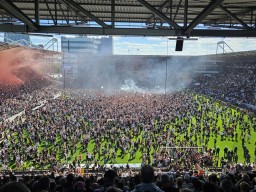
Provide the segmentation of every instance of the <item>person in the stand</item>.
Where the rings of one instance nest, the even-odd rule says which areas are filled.
[[[114,185],[114,180],[116,176],[116,174],[114,170],[107,170],[109,171],[105,172],[103,180],[104,181],[104,185],[99,189],[94,190],[94,192],[105,192],[107,189],[108,188]],[[121,192],[121,190],[119,191]]]
[[[222,191],[227,192],[232,192],[232,186],[233,186],[232,182],[228,179],[224,179],[221,183],[221,187],[219,191],[220,192],[224,192]]]
[[[154,171],[152,167],[148,165],[144,165],[141,169],[141,172],[140,177],[141,183],[135,187],[135,189],[131,192],[142,192],[147,191],[164,192],[152,182],[154,182]]]
[[[217,188],[216,187],[213,183],[207,182],[206,181],[203,185],[202,190],[202,192],[217,192]]]
[[[1,187],[0,191],[3,192],[19,191],[20,192],[30,192],[30,189],[21,182],[11,182],[7,184],[2,187]]]
[[[45,192],[49,189],[50,185],[50,181],[49,177],[45,176],[41,177],[38,181],[38,187],[41,192]]]
[[[187,188],[192,189],[193,188],[193,184],[191,183],[190,182],[190,175],[188,174],[187,173],[184,177],[184,181],[185,181],[182,185],[183,188]]]
[[[161,175],[160,181],[161,181],[163,185],[162,190],[165,192],[176,192],[180,191],[178,189],[174,187],[174,181],[173,177],[168,175],[164,173],[164,174]]]

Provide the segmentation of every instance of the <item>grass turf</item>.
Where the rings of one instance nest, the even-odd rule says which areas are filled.
[[[217,145],[220,149],[220,157],[224,157],[224,147],[227,146],[230,150],[234,149],[235,145],[238,147],[238,163],[243,163],[245,160],[243,156],[242,142],[240,138],[241,132],[239,125],[237,125],[238,138],[238,142],[229,140],[227,138],[221,141],[220,133],[223,129],[221,117],[220,116],[216,125],[217,127],[221,127],[217,137]],[[120,148],[117,153],[116,163],[119,164],[134,163],[138,164],[142,162],[142,153],[139,149],[136,154],[136,158],[132,159],[133,160],[128,161],[128,151],[124,157],[120,157],[121,152]],[[245,143],[250,152],[251,158],[251,162],[254,162],[254,153],[256,137],[256,134],[251,127],[251,132],[250,145],[247,141],[247,133],[245,139]],[[77,149],[76,153],[74,153],[72,157],[69,156],[68,162],[70,163],[74,160],[77,155],[77,158],[79,154],[82,154],[82,164],[86,162],[84,160],[86,156],[85,150],[83,152],[81,146],[80,141],[77,145]],[[208,144],[208,149],[214,147],[214,140],[215,136],[210,136]],[[93,153],[94,145],[94,140],[91,140],[88,146],[87,150],[91,153]],[[16,163],[12,162],[8,164],[12,169],[16,169]],[[44,149],[44,142],[40,143],[39,151],[41,151]],[[26,162],[25,167],[29,168],[32,164],[32,160],[31,162]],[[204,113],[204,116],[213,116],[212,112]],[[228,107],[228,110],[232,110],[232,116],[236,110]],[[57,161],[62,157],[59,152],[57,156]],[[23,137],[27,137],[27,130],[25,130],[23,136]],[[198,139],[198,146],[203,146],[205,139],[201,145],[199,143],[199,136]],[[215,104],[217,108],[220,102],[216,100]],[[195,124],[196,120],[194,116],[191,122]],[[100,164],[103,164],[103,155],[100,159]],[[48,148],[54,148],[53,145],[48,144]],[[206,97],[201,97],[202,101],[206,101]],[[112,158],[106,163],[113,163]],[[226,123],[230,117],[225,116]],[[17,141],[18,132],[14,134]],[[248,121],[247,116],[248,115],[244,115],[245,120]],[[166,124],[165,127],[168,126],[172,127],[174,125]],[[190,122],[188,132],[190,132],[191,123]],[[105,142],[102,142],[100,146],[105,145]],[[98,159],[98,155],[97,153],[95,159]],[[176,120],[176,124],[181,121]],[[142,134],[138,135],[141,139]],[[212,128],[213,126],[211,123],[210,127]],[[183,139],[183,135],[179,139]],[[136,140],[135,136],[132,140]],[[63,164],[64,163],[64,159],[62,159]],[[200,109],[201,105],[200,105],[198,110]],[[60,139],[58,136],[58,142]],[[151,152],[152,154],[153,150],[152,148]],[[70,145],[72,142],[70,140]],[[39,166],[37,164],[37,169]],[[228,127],[228,122],[227,124]]]

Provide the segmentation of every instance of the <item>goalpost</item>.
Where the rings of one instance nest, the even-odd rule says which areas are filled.
[[[167,149],[165,150],[175,148],[176,149],[180,148],[181,149],[202,149],[203,151],[203,147],[169,147],[165,146],[167,147],[159,147],[162,149]]]

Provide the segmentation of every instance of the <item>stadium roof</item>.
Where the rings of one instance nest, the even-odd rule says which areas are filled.
[[[256,22],[256,1],[252,0],[0,0],[0,14],[2,18],[0,26],[0,31],[13,32],[29,32],[46,33],[69,34],[84,34],[107,35],[128,35],[151,36],[184,36],[225,37],[256,37],[256,32],[255,28]]]

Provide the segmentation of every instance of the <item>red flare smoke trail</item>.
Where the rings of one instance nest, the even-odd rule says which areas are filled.
[[[27,59],[32,59],[34,54],[33,55],[33,50],[29,50],[21,48],[12,48],[14,49],[4,50],[0,51],[0,82],[8,84],[8,83],[12,83],[17,85],[22,83],[22,81],[15,76],[12,72],[15,71],[17,71],[20,70],[18,69],[27,65],[27,63],[22,62],[22,59],[26,58]]]

